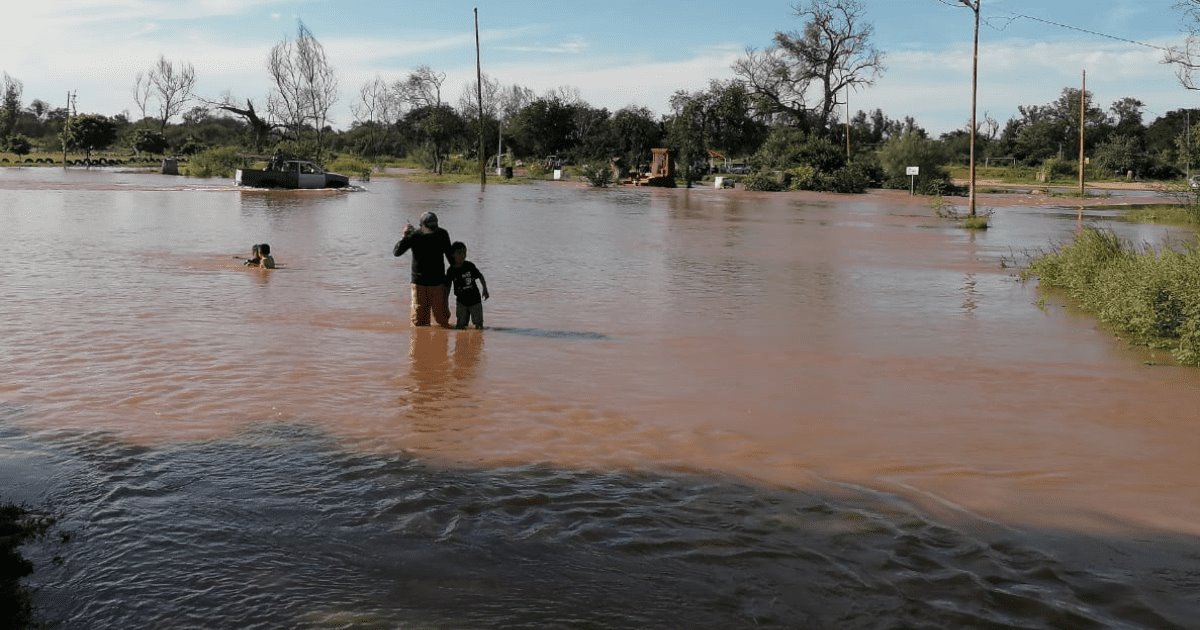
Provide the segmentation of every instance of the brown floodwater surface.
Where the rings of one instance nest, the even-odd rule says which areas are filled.
[[[1014,268],[1028,253],[1070,239],[1078,227],[1076,208],[997,207],[990,230],[972,233],[936,218],[926,205],[895,192],[832,196],[712,190],[588,189],[566,183],[443,187],[382,180],[350,193],[238,191],[222,181],[55,169],[0,169],[0,407],[11,410],[3,422],[48,443],[88,434],[156,453],[225,441],[277,427],[307,427],[360,457],[405,456],[448,471],[506,470],[528,466],[593,474],[714,476],[768,492],[875,493],[900,498],[924,514],[958,523],[1135,538],[1143,533],[1190,539],[1200,533],[1200,370],[1175,367],[1166,353],[1131,348],[1063,298],[1016,279]],[[431,209],[486,276],[492,298],[484,304],[488,330],[413,329],[407,322],[409,258],[390,255],[403,226]],[[1084,209],[1081,221],[1104,225],[1137,242],[1182,243],[1196,238],[1185,230],[1123,224]],[[279,269],[264,271],[241,266],[253,243],[268,241]]]

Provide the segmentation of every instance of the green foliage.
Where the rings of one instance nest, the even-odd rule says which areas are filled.
[[[949,188],[949,176],[942,166],[945,161],[945,155],[942,145],[915,132],[911,132],[889,139],[879,151],[879,161],[885,176],[884,185],[890,188],[906,189],[910,187],[910,176],[906,175],[906,168],[910,166],[919,166],[919,172],[915,184],[917,192],[924,194],[942,194]]]
[[[779,175],[773,172],[757,171],[745,177],[742,181],[743,186],[746,190],[753,191],[777,192],[786,190],[786,186]]]
[[[161,155],[168,149],[168,143],[164,135],[156,130],[145,128],[139,128],[134,133],[131,139],[133,148],[140,153],[146,153],[156,155]]]
[[[967,216],[963,218],[960,224],[962,228],[974,230],[985,230],[989,228],[990,215],[977,215],[975,216]]]
[[[845,149],[836,145],[827,138],[789,127],[777,127],[772,129],[766,140],[752,158],[750,162],[760,169],[784,169],[799,165],[809,165],[819,172],[831,173],[846,164]]]
[[[1122,240],[1110,231],[1087,227],[1073,243],[1035,260],[1022,274],[1023,278],[1038,277],[1043,285],[1061,288],[1117,331],[1151,347],[1170,348],[1175,359],[1186,365],[1200,366],[1200,249],[1194,246],[1180,252],[1167,248],[1161,250],[1137,249]]]
[[[274,149],[286,160],[299,160],[318,161],[321,149],[317,142],[311,139],[299,140],[286,140],[279,142]]]
[[[785,170],[783,174],[783,180],[787,190],[817,190],[818,178],[816,169],[809,165],[802,165]]]
[[[84,151],[88,160],[93,151],[101,151],[109,147],[116,139],[118,130],[115,122],[107,117],[99,115],[82,115],[69,118],[61,134],[69,149]]]
[[[1056,180],[1078,178],[1078,161],[1052,157],[1043,161],[1040,173],[1048,182]]]
[[[236,147],[219,147],[203,151],[192,157],[183,169],[185,175],[196,177],[232,177],[236,169],[240,167],[242,160]]]
[[[356,176],[361,180],[366,181],[370,179],[373,168],[371,163],[359,157],[350,155],[341,155],[325,166],[326,170],[342,174]]]
[[[590,167],[585,166],[582,170],[582,173],[592,187],[597,187],[601,188],[606,187],[611,184],[613,180],[612,169],[606,166]]]
[[[21,134],[14,134],[8,138],[7,147],[8,151],[18,156],[24,156],[29,154],[32,148],[32,144],[29,138]]]

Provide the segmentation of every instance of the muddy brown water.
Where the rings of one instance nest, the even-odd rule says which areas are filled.
[[[587,189],[568,184],[441,186],[376,180],[357,192],[258,192],[233,189],[226,182],[96,170],[0,169],[0,495],[59,513],[61,537],[26,548],[39,567],[31,581],[42,618],[66,627],[1186,627],[1200,617],[1200,371],[1173,366],[1165,354],[1131,348],[1056,296],[1017,280],[1011,265],[1094,222],[1141,243],[1190,242],[1187,230],[1115,223],[1109,211],[1030,207],[996,198],[992,230],[957,230],[902,193],[826,196],[710,190]],[[390,256],[402,227],[432,209],[489,280],[485,332],[414,329],[408,325],[408,259]],[[258,241],[270,242],[279,270],[249,270],[239,262]]]

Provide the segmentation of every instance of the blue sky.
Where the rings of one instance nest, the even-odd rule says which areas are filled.
[[[614,109],[635,103],[665,114],[668,96],[677,89],[702,89],[711,78],[731,78],[730,64],[749,46],[768,47],[774,31],[800,29],[788,0],[538,2],[519,0],[188,0],[45,0],[6,7],[6,36],[0,39],[0,69],[24,82],[26,103],[34,97],[62,106],[67,90],[77,90],[80,111],[111,114],[135,108],[131,92],[136,72],[148,69],[159,55],[196,66],[198,91],[214,99],[226,91],[263,104],[270,85],[264,62],[271,47],[294,32],[300,18],[322,42],[340,77],[341,97],[332,117],[339,128],[352,123],[350,108],[362,84],[377,75],[393,81],[423,63],[447,74],[445,94],[452,103],[474,76],[473,7],[479,7],[484,71],[506,84],[519,83],[540,92],[573,85],[590,104]],[[1049,21],[1164,47],[1182,42],[1181,17],[1173,8],[1176,0],[982,0],[980,108],[1003,124],[1022,105],[1051,103],[1065,87],[1078,87],[1082,70],[1088,70],[1088,87],[1103,108],[1125,95],[1146,101],[1146,120],[1176,108],[1195,106],[1200,96],[1179,86],[1171,67],[1161,64],[1162,51],[1053,25]],[[881,108],[893,119],[911,115],[934,134],[961,127],[969,120],[971,12],[935,0],[864,0],[876,46],[885,53],[887,70],[875,85],[851,95],[852,110]]]

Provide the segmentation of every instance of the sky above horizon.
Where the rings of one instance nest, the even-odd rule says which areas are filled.
[[[749,47],[766,48],[775,32],[801,29],[790,1],[747,0],[740,3],[698,0],[653,3],[616,0],[576,3],[517,0],[442,0],[436,3],[403,0],[79,0],[46,0],[5,7],[7,29],[0,41],[0,70],[23,82],[25,104],[38,97],[56,107],[65,105],[67,91],[76,91],[78,112],[112,114],[137,111],[132,94],[136,73],[148,70],[160,55],[195,66],[198,93],[215,101],[226,91],[264,107],[270,84],[265,62],[272,46],[294,35],[301,19],[325,48],[340,80],[340,97],[332,116],[335,127],[348,128],[359,88],[377,75],[388,81],[402,78],[421,64],[447,74],[444,97],[454,104],[475,71],[474,6],[479,9],[483,72],[505,84],[522,84],[540,94],[561,86],[574,86],[589,104],[614,110],[634,104],[664,114],[672,92],[704,89],[711,79],[732,79],[731,65]],[[1017,106],[1052,103],[1066,87],[1077,88],[1086,69],[1088,89],[1103,109],[1127,95],[1144,101],[1147,123],[1171,110],[1195,106],[1200,95],[1182,88],[1159,48],[1183,43],[1183,19],[1170,0],[983,0],[980,36],[979,115],[989,114],[1001,124],[1018,114]],[[851,111],[881,109],[894,120],[910,116],[934,135],[966,126],[970,116],[972,11],[936,0],[864,0],[867,21],[874,26],[873,42],[885,55],[886,72],[874,84],[850,95]]]

